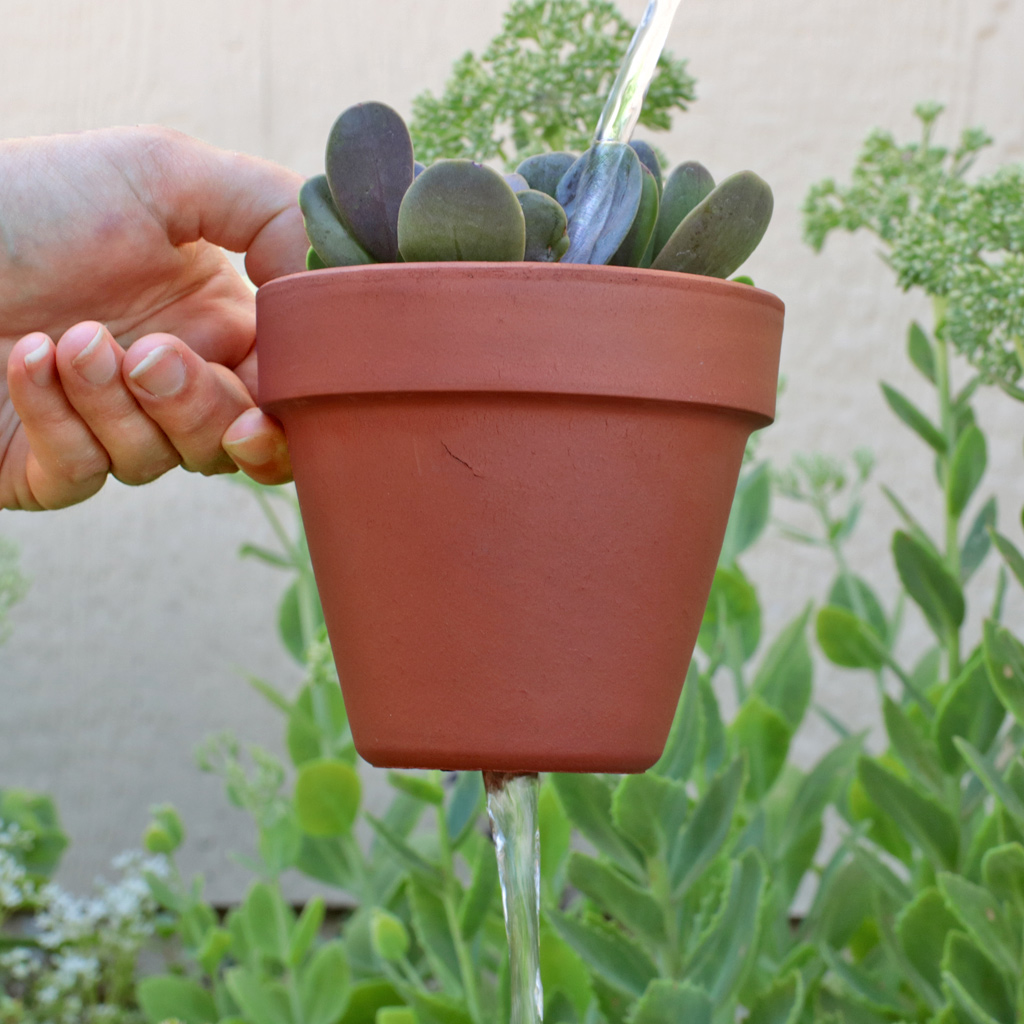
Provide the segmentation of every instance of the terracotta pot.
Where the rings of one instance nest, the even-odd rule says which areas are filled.
[[[260,404],[284,423],[312,559],[357,749],[366,760],[380,766],[518,771],[642,772],[661,756],[707,600],[747,437],[773,417],[783,313],[779,299],[749,286],[680,274],[623,268],[535,264],[446,263],[372,266],[298,274],[261,287],[257,297]]]

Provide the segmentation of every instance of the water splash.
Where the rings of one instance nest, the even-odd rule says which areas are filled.
[[[539,962],[539,916],[540,866],[538,812],[539,777],[535,774],[521,774],[485,771],[483,775],[487,796],[487,805],[495,842],[509,950],[511,1006],[510,1024],[540,1024],[543,1017],[543,995]]]

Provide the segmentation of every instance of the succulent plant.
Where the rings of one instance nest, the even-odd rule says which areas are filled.
[[[424,167],[415,161],[408,129],[398,113],[381,103],[364,103],[345,110],[331,129],[326,154],[326,174],[309,179],[301,190],[299,201],[311,247],[306,261],[309,269],[404,261],[515,261],[608,264],[729,277],[752,252],[765,232],[772,212],[772,193],[765,182],[749,170],[735,174],[716,185],[709,171],[694,160],[678,166],[663,181],[658,156],[647,143],[596,143],[579,157],[564,151],[527,157],[512,173],[502,174],[470,159],[443,159]]]

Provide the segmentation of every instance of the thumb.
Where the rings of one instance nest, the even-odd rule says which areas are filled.
[[[245,154],[218,149],[182,133],[169,132],[165,157],[171,165],[160,204],[169,239],[177,245],[204,240],[232,251],[246,253],[246,272],[256,286],[279,276],[304,270],[308,244],[298,203],[298,193],[304,177],[273,162]]]

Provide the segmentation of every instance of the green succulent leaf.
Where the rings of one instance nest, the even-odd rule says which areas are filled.
[[[769,522],[771,505],[771,468],[769,463],[762,462],[752,469],[742,474],[738,482],[728,522],[719,563],[722,567],[732,565],[744,551],[748,550],[761,535]]]
[[[225,983],[231,996],[250,1024],[291,1024],[291,1010],[289,1001],[281,986],[265,982],[257,972],[245,967],[236,967],[225,973]]]
[[[639,866],[641,859],[635,848],[616,831],[612,817],[612,787],[600,776],[571,773],[553,773],[549,776],[560,802],[568,817],[584,836],[598,849],[622,867],[632,870]]]
[[[313,956],[308,967],[302,974],[299,992],[303,1024],[336,1024],[344,1011],[350,995],[349,968],[344,946],[341,941],[333,940],[320,947]]]
[[[522,208],[525,221],[526,238],[524,260],[530,262],[558,262],[565,254],[569,247],[569,239],[567,233],[567,220],[565,212],[555,199],[540,190],[526,189],[517,193],[517,198]]]
[[[948,508],[951,515],[957,518],[961,516],[984,474],[987,462],[987,447],[984,435],[977,426],[970,425],[959,435],[949,466]]]
[[[985,661],[992,687],[1007,711],[1014,716],[1019,724],[1024,725],[1024,647],[1009,630],[990,620],[984,625],[984,645]]]
[[[484,792],[481,773],[470,771],[464,771],[459,773],[451,794],[446,812],[446,825],[454,845],[458,846],[472,828],[481,810]]]
[[[400,205],[414,178],[414,164],[411,138],[403,120],[397,112],[382,103],[362,103],[349,108],[340,115],[330,130],[325,157],[326,178],[342,222],[356,242],[377,261],[394,263],[398,260],[398,222]]]
[[[305,832],[314,837],[325,837],[345,835],[351,830],[360,805],[361,785],[357,771],[347,762],[336,760],[322,760],[304,763],[299,771],[295,787],[295,806],[301,826]]]
[[[250,945],[264,955],[283,963],[287,962],[289,953],[291,932],[294,925],[294,914],[285,904],[278,890],[267,883],[259,882],[252,886],[242,907],[245,928]]]
[[[819,644],[826,657],[835,664],[845,667],[877,670],[885,664],[885,648],[882,641],[869,624],[845,608],[829,605],[819,611],[816,621],[816,633]]]
[[[699,667],[695,661],[691,661],[663,754],[650,772],[683,782],[688,779],[701,749],[704,724],[704,715]]]
[[[656,151],[650,144],[642,140],[632,139],[629,144],[637,154],[642,164],[653,176],[660,196],[663,186],[660,161]]]
[[[631,1010],[627,1018],[627,1024],[712,1024],[715,1003],[706,990],[688,981],[682,982],[665,979],[656,979],[650,983],[647,989]]]
[[[1010,843],[991,848],[986,854],[982,862],[982,874],[985,885],[995,897],[1013,907],[1019,920],[1024,921],[1024,846],[1018,843]]]
[[[971,744],[960,737],[955,737],[954,743],[968,765],[995,798],[1000,807],[1020,830],[1024,831],[1024,802],[990,758],[986,757]]]
[[[941,866],[950,870],[956,866],[959,849],[959,830],[957,823],[946,809],[934,799],[923,794],[890,771],[871,759],[861,758],[858,764],[858,777],[871,799],[896,822],[900,823],[925,851]]]
[[[472,865],[473,874],[472,879],[463,896],[459,909],[459,927],[461,935],[466,940],[471,942],[483,926],[494,903],[498,885],[497,861],[493,847],[488,843],[481,843]]]
[[[530,188],[543,193],[555,200],[558,184],[570,167],[575,163],[577,155],[566,152],[550,152],[529,157],[518,165],[516,171],[525,178]]]
[[[757,801],[767,793],[785,764],[793,729],[783,717],[756,694],[750,694],[743,704],[728,730],[733,750],[746,752],[748,769],[746,795],[749,800]]]
[[[946,872],[938,875],[937,880],[938,886],[949,908],[980,949],[1005,973],[1012,977],[1019,973],[1021,965],[1020,935],[1010,928],[999,900],[988,890],[958,875]]]
[[[416,799],[432,805],[439,806],[444,803],[444,791],[438,783],[425,776],[391,770],[387,776],[390,785]]]
[[[569,859],[568,878],[572,885],[595,903],[600,910],[610,918],[620,922],[640,939],[648,943],[663,942],[666,933],[662,908],[652,895],[611,866],[579,852],[574,852]]]
[[[946,779],[929,733],[913,720],[901,706],[887,695],[883,695],[883,718],[887,734],[893,748],[915,777],[941,795],[944,790]]]
[[[172,975],[159,975],[144,978],[139,981],[136,989],[137,997],[143,1013],[150,1024],[159,1024],[172,1017],[186,1024],[205,1024],[219,1019],[211,994],[194,980]]]
[[[923,329],[917,322],[913,322],[908,330],[907,347],[908,355],[912,363],[927,380],[934,384],[936,383],[936,359],[933,344]]]
[[[612,804],[613,823],[620,833],[650,857],[657,856],[665,847],[669,838],[676,836],[688,816],[689,800],[684,783],[649,772],[623,776],[614,792]]]
[[[777,980],[764,991],[760,992],[750,1007],[750,1012],[746,1020],[747,1024],[796,1024],[803,1008],[805,988],[802,976],[799,971],[794,970]]]
[[[993,509],[993,513],[989,522],[987,523],[986,538],[994,542],[1005,563],[1019,583],[1024,587],[1024,556],[1012,542],[1002,534],[994,530],[995,517],[994,512],[994,499],[990,499],[990,503]]]
[[[948,934],[960,925],[936,887],[928,887],[919,892],[911,903],[904,907],[896,921],[896,934],[903,952],[925,984],[929,986],[928,997],[937,1001],[941,985],[941,961]]]
[[[487,167],[469,160],[440,160],[417,176],[402,201],[398,216],[398,245],[402,258],[408,262],[439,261],[520,261],[524,258],[526,243],[526,224],[520,201],[501,175]]]
[[[301,913],[289,938],[287,964],[293,968],[297,967],[305,958],[311,949],[323,923],[326,911],[323,897],[315,896],[307,902]]]
[[[995,497],[991,497],[978,512],[973,521],[964,540],[961,551],[961,579],[964,584],[971,578],[986,556],[994,540],[993,532],[997,517],[997,502]],[[1024,558],[1020,566],[1021,574],[1019,581],[1024,587]]]
[[[972,1021],[997,1024],[1014,1020],[1014,1010],[1006,982],[990,959],[962,932],[953,931],[948,935],[942,962],[942,974],[945,987],[955,1003]]]
[[[646,166],[642,166],[643,179],[641,197],[635,218],[620,246],[608,261],[610,265],[635,267],[640,265],[651,240],[657,216],[659,200],[658,186],[656,180]]]
[[[703,165],[696,161],[688,161],[677,166],[670,173],[663,186],[658,218],[653,238],[654,255],[658,255],[684,218],[711,193],[715,186],[714,178]]]
[[[555,197],[564,209],[568,219],[569,249],[563,257],[563,262],[599,265],[607,264],[622,244],[637,216],[644,190],[643,167],[635,151],[628,144],[613,142],[598,142],[586,151],[570,168],[560,182]]]
[[[976,655],[968,660],[958,677],[944,689],[934,720],[934,737],[941,764],[947,772],[957,771],[963,762],[955,744],[956,737],[964,738],[980,751],[987,753],[1005,719],[1006,711],[992,687],[984,659]]]
[[[963,621],[965,613],[965,602],[959,582],[933,553],[908,533],[897,531],[894,536],[892,548],[897,570],[903,584],[909,595],[921,609],[932,628],[940,640],[955,635]]]
[[[851,573],[837,575],[829,591],[827,604],[843,608],[855,614],[869,625],[881,642],[886,642],[889,636],[890,626],[887,616],[875,592],[864,579]]]
[[[307,269],[373,264],[373,258],[352,236],[343,223],[330,191],[326,175],[319,175],[305,181],[299,192],[299,204],[314,259],[307,254]]]
[[[794,732],[800,726],[809,705],[813,681],[813,666],[806,635],[811,608],[809,604],[803,612],[783,628],[766,653],[759,666],[750,690],[752,695],[758,697],[780,714]]]
[[[882,383],[881,388],[886,401],[894,413],[923,440],[940,455],[947,452],[948,446],[944,434],[906,396],[888,384]]]
[[[418,940],[444,989],[454,995],[462,992],[461,975],[455,939],[452,933],[443,901],[429,888],[416,878],[409,880],[409,895],[413,927]]]
[[[673,271],[724,278],[733,274],[754,251],[767,229],[773,211],[773,198],[770,186],[753,172],[743,171],[729,177],[717,186],[688,213],[660,250],[651,265],[652,269]]]

